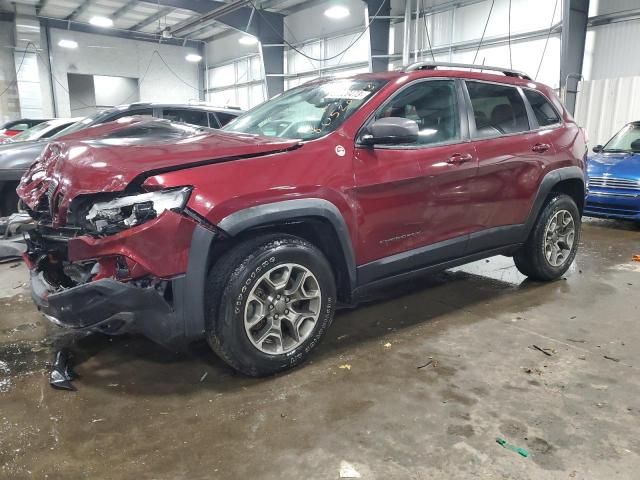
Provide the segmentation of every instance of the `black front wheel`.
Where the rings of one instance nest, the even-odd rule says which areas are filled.
[[[558,193],[552,195],[548,200],[537,220],[526,242],[514,255],[514,259],[516,266],[521,273],[535,280],[547,281],[557,279],[565,273],[575,258],[580,237],[581,225],[581,217],[575,202],[569,195]]]
[[[18,211],[18,203],[19,199],[17,193],[15,191],[18,185],[18,182],[7,182],[4,187],[0,188],[0,217],[8,216]]]
[[[230,250],[212,268],[209,274],[207,290],[207,338],[212,349],[228,364],[246,375],[263,376],[272,374],[294,367],[303,361],[317,345],[331,323],[335,311],[336,289],[333,272],[324,254],[312,244],[300,238],[288,235],[277,234],[263,236],[243,242]]]

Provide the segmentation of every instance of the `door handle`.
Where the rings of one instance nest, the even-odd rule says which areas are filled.
[[[550,149],[550,144],[538,143],[532,147],[532,151],[539,153],[543,153]]]
[[[464,154],[456,153],[452,155],[447,159],[446,163],[454,165],[457,165],[473,160],[473,156],[470,154]]]

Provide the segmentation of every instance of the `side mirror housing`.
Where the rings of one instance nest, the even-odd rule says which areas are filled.
[[[593,150],[594,153],[599,153],[605,148],[601,145],[598,145],[594,146],[592,150]]]
[[[369,126],[366,131],[361,137],[361,143],[368,145],[374,145],[378,144],[385,145],[396,145],[417,142],[419,129],[417,124],[414,120],[398,117],[388,117],[379,119]]]

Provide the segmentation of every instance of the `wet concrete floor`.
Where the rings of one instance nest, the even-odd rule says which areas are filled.
[[[357,309],[341,311],[312,360],[294,371],[268,379],[249,379],[234,373],[203,346],[186,355],[174,355],[138,336],[79,338],[73,346],[77,362],[77,392],[53,391],[47,383],[46,367],[60,334],[37,313],[29,297],[23,265],[0,265],[0,478],[217,479],[335,479],[348,472],[366,479],[638,479],[640,464],[640,265],[631,256],[640,253],[640,227],[620,222],[590,220],[585,224],[579,256],[564,279],[549,284],[532,283],[517,273],[511,260],[500,256],[406,283],[376,295]],[[531,453],[527,459],[495,443],[497,435]]]

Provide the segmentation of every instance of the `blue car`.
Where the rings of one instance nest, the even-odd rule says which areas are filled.
[[[596,154],[588,158],[588,194],[584,214],[588,216],[607,218],[624,219],[640,221],[640,120],[628,124],[603,146],[599,145],[592,149]]]

